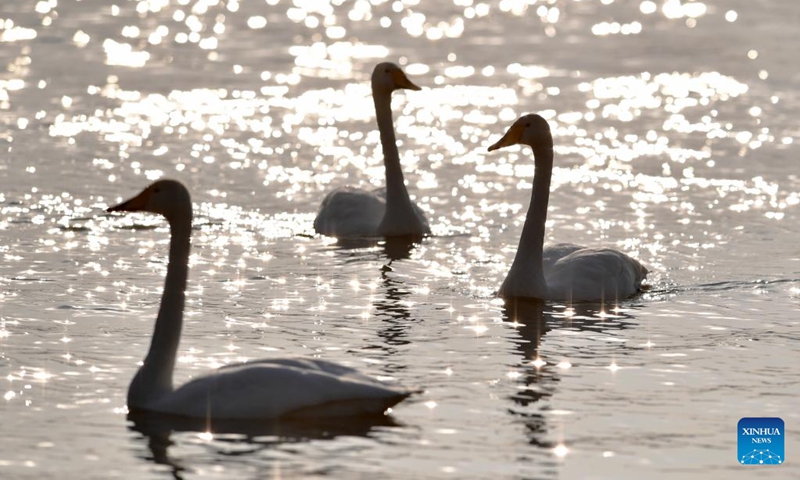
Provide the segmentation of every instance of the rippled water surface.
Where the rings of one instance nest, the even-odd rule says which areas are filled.
[[[795,0],[624,1],[530,0],[446,1],[236,0],[44,1],[0,4],[0,255],[0,478],[316,478],[751,478],[755,471],[736,463],[736,423],[744,416],[779,416],[786,422],[786,465],[758,469],[759,477],[800,477],[796,454],[800,449],[800,337],[800,229],[798,25],[800,6]],[[383,425],[333,427],[323,432],[259,431],[253,435],[155,430],[126,418],[125,390],[148,346],[165,270],[169,230],[161,219],[146,215],[110,216],[103,209],[163,176],[180,179],[193,191],[195,222],[186,321],[176,376],[179,382],[227,362],[264,357],[315,355],[426,390],[398,406]],[[600,305],[505,305],[491,296],[511,264],[530,197],[533,163],[528,148],[486,153],[486,147],[519,115],[534,110],[550,120],[557,145],[547,239],[620,248],[649,267],[649,291],[633,299]],[[378,186],[383,183],[382,159],[369,86],[371,67],[384,58],[400,63],[422,90],[394,94],[395,123],[408,187],[430,219],[434,235],[415,245],[343,245],[313,234],[312,219],[325,192],[342,185]]]

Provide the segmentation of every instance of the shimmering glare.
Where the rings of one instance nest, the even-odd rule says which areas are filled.
[[[676,19],[684,17],[695,18],[699,17],[705,14],[707,10],[707,5],[699,1],[695,2],[683,2],[680,0],[666,0],[662,6],[662,10],[665,16],[670,19]]]
[[[131,44],[117,42],[112,39],[106,39],[103,43],[103,48],[106,54],[106,64],[113,66],[142,67],[146,64],[150,57],[149,53],[145,51],[136,51]]]
[[[352,78],[354,71],[354,62],[366,59],[379,59],[388,56],[388,49],[382,46],[348,42],[344,41],[330,44],[318,42],[310,46],[294,46],[289,49],[290,53],[296,57],[295,63],[299,68],[298,72],[309,73],[314,72],[328,78],[337,79]]]
[[[249,28],[254,29],[259,29],[264,28],[267,24],[267,19],[262,16],[253,16],[248,19],[247,24]]]
[[[643,1],[640,5],[640,11],[645,14],[650,14],[655,13],[657,9],[657,5],[653,1],[647,0]]]
[[[36,30],[29,28],[14,25],[14,21],[10,20],[0,19],[0,42],[12,43],[13,42],[20,42],[34,39],[38,36]],[[42,4],[47,2],[38,2]]]
[[[84,47],[88,44],[91,39],[89,35],[82,31],[78,30],[73,37],[73,41],[76,45],[80,47]]]
[[[599,36],[622,34],[623,35],[633,35],[641,33],[642,29],[642,24],[636,21],[625,24],[621,24],[617,22],[604,22],[596,24],[592,27],[592,33]]]
[[[195,209],[185,331],[179,352],[176,384],[210,368],[252,358],[300,355],[334,360],[426,391],[393,410],[401,428],[376,428],[369,436],[261,445],[209,431],[171,434],[169,455],[189,471],[235,477],[237,467],[280,458],[282,477],[319,476],[319,468],[350,474],[346,450],[356,443],[382,469],[419,447],[437,466],[422,462],[418,475],[513,469],[520,476],[539,478],[551,455],[571,457],[573,467],[606,457],[624,473],[650,452],[640,445],[605,443],[605,421],[622,426],[634,412],[638,426],[668,415],[671,429],[698,423],[678,400],[689,393],[719,404],[714,392],[702,388],[727,360],[745,379],[757,369],[785,322],[768,307],[796,300],[800,290],[780,276],[791,260],[758,261],[752,253],[792,237],[800,197],[790,161],[796,148],[795,95],[782,86],[787,77],[774,46],[763,37],[740,35],[740,18],[761,19],[752,6],[688,1],[456,0],[452,2],[303,0],[232,1],[146,0],[101,6],[49,0],[30,4],[27,21],[8,20],[16,12],[11,1],[0,29],[7,50],[0,102],[6,120],[0,228],[4,235],[0,340],[8,424],[23,425],[8,454],[37,459],[37,467],[59,464],[34,452],[69,444],[72,463],[140,459],[126,448],[80,451],[80,441],[105,424],[125,422],[124,388],[146,349],[166,265],[168,234],[164,219],[149,215],[106,215],[102,210],[157,178],[177,177],[191,186]],[[546,240],[618,247],[648,264],[651,289],[634,300],[610,299],[604,310],[548,303],[543,312],[515,315],[494,293],[510,265],[529,203],[534,166],[528,147],[484,152],[520,114],[537,110],[551,123],[556,153]],[[395,259],[382,242],[357,246],[314,235],[312,222],[323,194],[343,184],[372,188],[385,184],[369,78],[374,62],[396,61],[423,90],[395,92],[392,103],[401,160],[412,198],[425,210],[435,233]],[[63,424],[60,412],[101,420],[36,438],[38,425]],[[561,435],[576,432],[593,448],[569,450]],[[729,56],[703,44],[702,38],[728,39]],[[131,443],[126,429],[105,429],[105,438]],[[609,391],[634,409],[605,409]],[[69,53],[64,61],[80,60],[80,70],[59,64],[52,51]],[[738,301],[750,295],[771,302],[739,308]],[[709,445],[723,422],[706,422]],[[185,455],[200,442],[215,442],[198,454]],[[754,274],[771,280],[748,284]],[[233,457],[238,445],[248,454]]]
[[[553,453],[559,458],[564,458],[569,453],[569,449],[564,445],[563,444],[559,444],[553,449]]]

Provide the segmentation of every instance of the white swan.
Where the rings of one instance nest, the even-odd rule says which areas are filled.
[[[391,93],[398,89],[421,90],[418,86],[410,81],[400,67],[392,63],[386,62],[377,65],[372,73],[371,85],[384,159],[386,182],[386,187],[370,191],[352,187],[341,187],[328,194],[323,201],[314,223],[315,231],[321,234],[338,237],[387,237],[398,236],[419,237],[430,233],[430,228],[422,210],[412,202],[406,189],[394,132],[391,107]]]
[[[390,388],[350,368],[326,361],[307,359],[272,359],[229,365],[194,379],[177,389],[173,389],[173,372],[181,333],[188,268],[192,214],[192,203],[187,189],[177,181],[161,180],[152,184],[132,199],[107,209],[108,212],[124,212],[144,211],[163,215],[169,223],[171,234],[168,266],[164,290],[149,351],[141,367],[130,384],[127,401],[131,411],[148,411],[190,417],[223,420],[289,417],[325,417],[378,414],[410,395],[409,391]]]
[[[533,149],[535,169],[531,202],[522,231],[517,253],[507,276],[497,294],[503,297],[524,297],[551,300],[589,301],[606,300],[612,301],[630,296],[638,292],[648,270],[636,260],[621,252],[607,248],[584,247],[571,244],[557,244],[543,248],[549,193],[553,162],[553,141],[548,122],[537,114],[527,114],[518,119],[500,140],[489,147],[489,151],[516,144],[528,145]]]

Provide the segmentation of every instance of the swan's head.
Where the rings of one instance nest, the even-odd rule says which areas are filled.
[[[106,212],[148,212],[162,215],[170,221],[185,217],[191,218],[192,203],[189,192],[183,184],[174,180],[159,180],[149,186],[136,196],[117,205],[108,208]]]
[[[372,87],[374,91],[390,93],[398,89],[422,90],[421,88],[410,81],[401,68],[396,64],[389,62],[382,62],[377,65],[373,71],[372,76]]]
[[[535,149],[544,148],[552,148],[553,142],[548,122],[538,114],[526,114],[515,121],[502,138],[492,145],[488,147],[489,151],[518,144],[527,145]]]

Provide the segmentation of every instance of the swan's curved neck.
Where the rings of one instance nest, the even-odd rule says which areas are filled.
[[[546,221],[553,162],[553,148],[549,147],[534,148],[535,168],[531,201],[523,228],[517,252],[508,277],[526,277],[527,281],[531,283],[532,290],[527,296],[545,299],[547,295],[547,287],[543,270],[543,251]]]
[[[386,180],[386,218],[398,218],[403,217],[407,214],[412,218],[416,219],[405,183],[396,142],[391,107],[391,92],[373,91],[373,96],[384,159]]]
[[[183,218],[170,221],[171,238],[170,242],[169,259],[164,289],[151,343],[150,348],[142,366],[131,384],[128,395],[128,407],[146,407],[148,403],[173,390],[172,377],[181,333],[188,271],[188,265],[190,249],[191,212]]]

